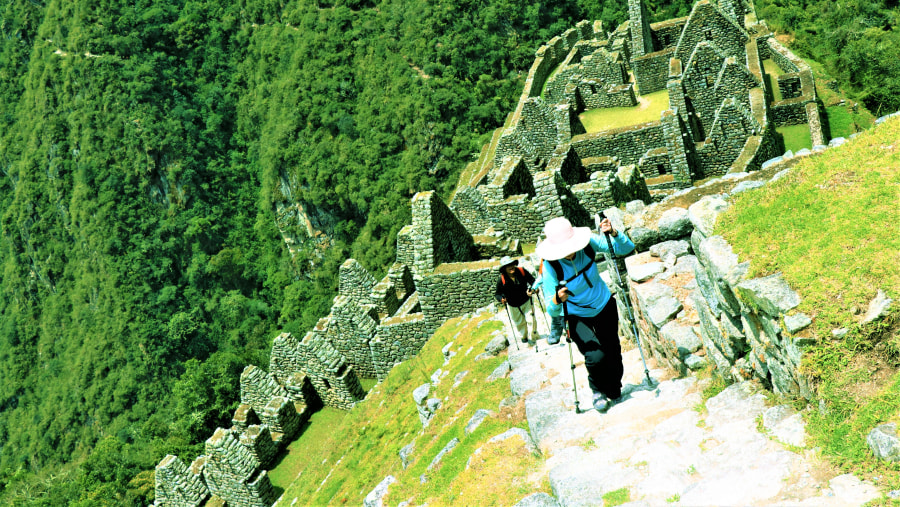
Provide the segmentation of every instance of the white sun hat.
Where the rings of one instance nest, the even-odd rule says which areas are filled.
[[[558,217],[546,222],[544,229],[545,240],[536,246],[536,253],[545,260],[557,260],[584,248],[590,242],[591,232],[590,227],[573,227],[569,220],[563,217]]]

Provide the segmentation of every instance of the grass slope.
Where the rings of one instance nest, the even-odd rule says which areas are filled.
[[[804,356],[803,370],[815,380],[817,391],[828,409],[807,411],[810,438],[837,467],[872,477],[878,476],[893,489],[900,489],[900,467],[878,462],[865,445],[866,434],[877,424],[890,421],[900,422],[900,359],[900,337],[898,331],[900,312],[900,155],[900,120],[895,119],[862,134],[844,146],[804,160],[785,177],[756,191],[741,194],[715,229],[729,241],[740,258],[750,260],[752,277],[780,272],[803,299],[797,310],[813,317],[814,324],[799,334],[816,340]],[[889,315],[879,323],[863,327],[858,323],[879,288],[895,301]],[[831,331],[842,327],[850,331],[844,338],[835,338]]]
[[[514,438],[495,444],[487,444],[487,440],[513,427],[526,428],[523,404],[498,410],[499,402],[510,395],[509,380],[505,378],[488,383],[485,379],[506,359],[505,354],[478,361],[474,360],[501,325],[487,313],[450,320],[436,332],[416,358],[396,366],[385,380],[374,388],[363,402],[323,432],[313,424],[305,431],[314,433],[314,438],[304,440],[306,434],[292,446],[292,453],[313,455],[314,459],[285,458],[271,474],[281,484],[286,473],[298,478],[286,489],[282,502],[289,506],[296,498],[298,505],[361,504],[368,493],[388,475],[393,475],[398,481],[390,486],[386,502],[392,504],[411,499],[412,504],[446,505],[456,503],[501,504],[541,489],[549,492],[549,486],[532,482],[529,476],[542,460],[524,451],[521,440]],[[438,370],[442,380],[430,390],[429,398],[441,398],[441,406],[428,426],[423,429],[412,396],[413,390],[430,381]],[[465,435],[465,426],[479,408],[494,412],[473,433]],[[461,442],[443,457],[439,466],[429,469],[431,461],[455,437]],[[414,442],[413,460],[405,470],[399,456],[400,448]],[[452,342],[450,349],[457,354],[446,364],[441,348]]]

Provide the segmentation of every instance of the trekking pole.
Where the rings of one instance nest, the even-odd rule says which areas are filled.
[[[538,295],[536,297],[537,300],[542,313],[543,319],[548,330],[548,335],[550,330],[550,324],[547,318],[547,313],[545,307],[542,302],[542,291],[539,287],[538,291]]]
[[[512,321],[511,317],[507,303],[504,303],[508,317],[509,322],[510,324],[510,328],[512,332],[514,342],[516,343],[516,347],[517,351],[520,350],[518,343],[518,338],[515,331],[515,327]]]
[[[575,402],[575,413],[577,414],[581,413],[577,396],[577,387],[575,375],[575,368],[571,345],[572,345],[571,331],[569,323],[567,308],[567,302],[562,302],[563,308],[564,318],[570,363],[573,381],[573,391]],[[560,288],[565,289],[566,284],[566,280],[560,280],[556,291],[558,296]]]
[[[623,301],[627,312],[627,316],[631,324],[644,369],[644,371],[648,384],[652,386],[654,382],[650,376],[646,361],[641,347],[640,338],[636,324],[636,320],[631,307],[630,298],[630,294],[627,292],[622,280],[616,261],[616,255],[614,251],[609,232],[604,232],[609,251],[610,261],[614,268],[616,274],[618,286],[623,294]],[[601,211],[596,217],[596,223],[599,230],[599,222],[606,217]]]

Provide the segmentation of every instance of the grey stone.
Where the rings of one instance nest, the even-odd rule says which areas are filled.
[[[688,207],[688,216],[695,230],[700,232],[706,237],[712,236],[715,223],[719,215],[727,209],[729,205],[726,201],[717,196],[707,196]]]
[[[849,329],[847,328],[838,328],[832,330],[832,334],[834,338],[838,339],[842,339],[843,338],[849,333]]]
[[[485,352],[489,353],[495,356],[501,352],[507,349],[509,344],[505,336],[498,336],[490,341],[485,347]]]
[[[486,360],[494,357],[497,355],[486,352],[477,355],[474,359],[475,362]]]
[[[478,409],[475,413],[470,419],[467,423],[464,430],[465,435],[468,435],[474,432],[486,418],[492,415],[494,413],[492,411],[485,409]]]
[[[768,160],[763,163],[761,167],[761,169],[766,169],[771,166],[778,163],[784,161],[783,157],[779,156]]]
[[[770,181],[771,182],[777,181],[786,176],[791,172],[790,168],[779,171],[773,176]],[[804,149],[797,153],[800,154],[806,155],[812,152],[808,149]]]
[[[413,397],[416,405],[422,405],[427,398],[428,395],[430,394],[431,384],[424,384],[416,388],[413,392]]]
[[[413,441],[402,448],[399,452],[399,456],[401,460],[402,467],[405,469],[415,460],[412,457],[415,447]]]
[[[504,361],[488,376],[487,381],[492,382],[501,378],[504,378],[509,373],[511,369],[509,361]]]
[[[526,416],[531,436],[539,443],[553,432],[555,424],[570,411],[559,400],[572,399],[572,389],[544,389],[528,395],[525,400]]]
[[[799,305],[800,301],[799,295],[789,287],[783,278],[781,272],[765,277],[742,281],[735,287],[735,291],[740,297],[742,302],[753,308],[774,316],[785,313]]]
[[[645,203],[640,200],[634,200],[626,203],[625,208],[626,212],[633,215],[642,212],[645,208]]]
[[[442,406],[442,401],[438,398],[431,398],[426,401],[426,406],[429,411],[433,413]]]
[[[785,316],[784,321],[785,326],[787,329],[788,333],[794,334],[803,329],[809,326],[812,322],[811,318],[802,313],[797,313],[799,314]]]
[[[673,318],[683,309],[683,305],[675,296],[674,291],[671,287],[655,282],[648,282],[634,288],[646,316],[655,327],[660,328],[667,322]]]
[[[880,319],[886,314],[893,301],[892,299],[887,297],[883,290],[879,289],[874,299],[870,303],[867,311],[861,322],[864,325]]]
[[[887,423],[878,426],[871,430],[866,440],[869,447],[873,452],[877,458],[893,462],[900,461],[900,439],[897,438],[896,423]]]
[[[657,223],[660,237],[663,240],[679,239],[690,234],[693,228],[688,215],[688,210],[680,207],[674,207],[665,211]]]
[[[454,437],[451,441],[447,443],[443,449],[439,452],[428,466],[426,470],[430,471],[434,468],[439,465],[444,455],[445,455],[451,451],[460,443],[460,439]]]
[[[690,354],[684,359],[684,363],[686,367],[692,371],[697,371],[703,369],[709,362],[706,356],[702,357],[693,354]]]
[[[515,504],[514,507],[559,507],[560,505],[554,497],[542,492],[538,492],[527,496]]]
[[[669,240],[653,245],[649,250],[651,255],[663,259],[671,255],[678,257],[688,255],[690,251],[690,245],[688,241],[680,240]]]
[[[805,424],[802,418],[801,414],[797,413],[790,405],[780,405],[770,408],[765,411],[762,416],[763,426],[769,433],[780,441],[787,444],[802,447],[805,445]]]
[[[702,344],[700,339],[693,327],[681,325],[677,322],[673,321],[664,325],[660,330],[660,336],[667,341],[673,344],[680,357],[683,358],[695,352],[701,348]]]
[[[628,275],[631,280],[639,283],[644,282],[663,272],[666,269],[662,262],[650,262],[645,264],[637,265],[628,268]]]
[[[396,478],[388,474],[365,498],[364,501],[364,507],[382,507],[383,503],[382,501],[385,495],[387,495],[389,486],[395,482],[396,482]]]
[[[628,234],[629,237],[635,245],[635,249],[638,251],[645,251],[648,249],[659,240],[659,231],[640,226],[632,227]]]
[[[738,263],[738,255],[733,253],[732,247],[720,236],[713,236],[703,240],[700,244],[700,249],[696,253],[702,264],[710,270],[713,277],[724,281],[733,286],[738,284],[745,277],[749,267],[749,262]]]

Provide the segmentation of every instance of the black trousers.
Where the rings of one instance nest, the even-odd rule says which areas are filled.
[[[624,371],[618,333],[618,312],[615,298],[611,297],[604,308],[595,317],[584,317],[569,315],[567,321],[572,338],[578,349],[585,358],[585,364],[588,374],[589,385],[593,391],[602,393],[611,399],[615,399],[621,396],[622,379]]]

